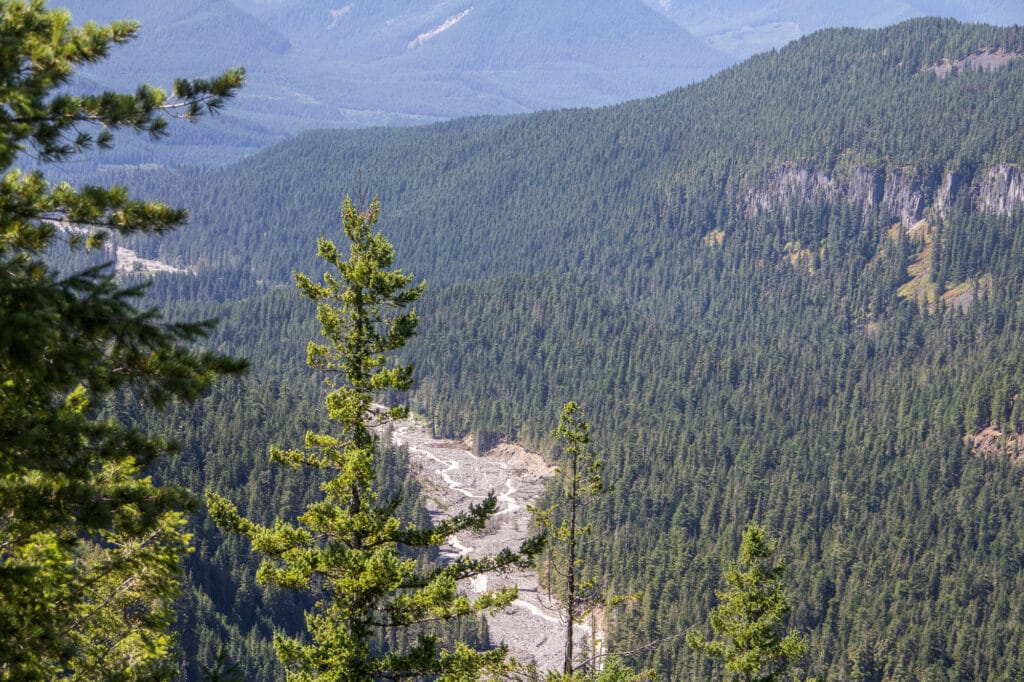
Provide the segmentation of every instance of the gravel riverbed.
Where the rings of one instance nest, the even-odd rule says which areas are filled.
[[[511,444],[502,444],[479,456],[474,455],[468,442],[433,438],[426,426],[410,419],[392,425],[392,440],[407,447],[411,465],[423,488],[428,510],[438,518],[461,511],[493,490],[499,499],[499,509],[483,533],[451,536],[441,553],[452,558],[460,555],[485,556],[496,554],[504,547],[518,547],[531,533],[528,507],[539,498],[547,482],[556,472],[538,455]],[[560,669],[564,652],[564,623],[560,616],[558,603],[539,587],[537,577],[532,571],[514,571],[506,573],[482,575],[467,581],[463,588],[470,595],[512,584],[518,585],[519,598],[504,611],[487,617],[493,643],[506,642],[513,657],[523,662],[534,661],[541,670]],[[591,627],[577,623],[576,651],[593,646]]]

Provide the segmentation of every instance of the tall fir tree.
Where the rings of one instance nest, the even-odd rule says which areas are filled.
[[[550,540],[549,566],[563,587],[561,607],[565,624],[565,651],[563,659],[563,675],[569,680],[578,666],[574,652],[575,627],[596,605],[600,598],[593,579],[584,579],[582,571],[581,545],[591,533],[591,526],[582,522],[583,509],[589,499],[607,489],[600,475],[601,462],[589,446],[589,425],[585,420],[580,406],[575,402],[567,402],[563,406],[558,425],[553,432],[561,449],[561,484],[558,499],[552,509],[534,509],[535,522],[548,533]],[[550,585],[552,578],[549,572],[547,579]]]
[[[782,634],[783,623],[790,610],[783,580],[786,568],[785,561],[775,560],[776,540],[768,538],[767,530],[752,521],[744,531],[738,562],[730,567],[725,574],[726,590],[716,593],[720,603],[710,612],[711,628],[720,639],[708,640],[704,634],[695,629],[688,632],[686,640],[689,646],[711,658],[722,661],[728,674],[746,682],[767,682],[780,679],[788,667],[802,657],[806,648],[805,639],[794,631]]]
[[[212,80],[176,81],[172,93],[145,85],[130,94],[109,92],[79,97],[66,89],[77,67],[104,59],[111,47],[131,40],[138,28],[131,22],[73,27],[68,11],[47,9],[42,1],[3,0],[0,7],[0,164],[6,172],[0,183],[0,678],[26,680],[166,679],[173,675],[172,604],[178,589],[181,559],[190,550],[183,515],[195,502],[183,489],[156,486],[145,472],[150,464],[174,450],[173,444],[98,414],[111,394],[124,392],[157,408],[174,399],[194,400],[217,375],[244,369],[244,362],[191,349],[212,323],[168,323],[159,312],[136,307],[144,286],[118,283],[108,264],[69,274],[55,269],[46,258],[64,241],[73,249],[95,249],[114,234],[162,233],[185,222],[186,213],[160,203],[129,199],[126,188],[51,186],[40,172],[24,173],[12,167],[20,153],[33,154],[42,162],[60,161],[91,147],[109,147],[114,129],[126,128],[162,137],[172,116],[191,118],[216,110],[243,84],[244,72],[236,68]]]
[[[373,230],[379,214],[378,200],[361,212],[346,198],[342,211],[343,230],[351,248],[347,261],[332,240],[320,238],[317,252],[332,268],[319,283],[300,273],[295,278],[301,294],[317,303],[317,315],[326,343],[309,342],[306,361],[314,369],[326,372],[329,392],[325,400],[328,417],[336,426],[335,433],[307,433],[303,449],[270,448],[271,459],[293,468],[310,467],[334,476],[320,487],[325,497],[307,507],[294,524],[281,520],[266,528],[242,517],[230,501],[212,492],[207,494],[211,514],[221,528],[243,534],[265,558],[256,576],[259,582],[281,588],[312,591],[319,601],[306,616],[308,639],[275,634],[275,647],[290,680],[353,682],[381,678],[467,680],[500,673],[505,665],[505,648],[478,653],[461,642],[446,650],[435,636],[420,631],[416,644],[403,651],[376,651],[370,644],[375,635],[504,607],[516,597],[516,589],[503,589],[471,600],[457,591],[458,580],[511,565],[529,565],[542,539],[532,538],[517,552],[506,549],[495,557],[480,559],[461,558],[423,572],[402,549],[436,547],[457,532],[482,529],[497,507],[495,495],[431,529],[406,528],[394,514],[395,503],[380,499],[373,467],[378,445],[375,429],[407,415],[404,406],[384,408],[372,403],[376,393],[406,390],[411,387],[413,366],[388,364],[388,354],[401,348],[416,331],[418,320],[414,310],[405,310],[419,298],[425,285],[411,286],[412,276],[392,267],[395,251],[388,239]]]

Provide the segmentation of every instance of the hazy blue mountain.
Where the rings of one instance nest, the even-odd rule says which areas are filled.
[[[249,85],[230,109],[227,127],[263,144],[307,128],[414,124],[477,114],[512,113],[554,108],[603,105],[660,93],[705,77],[730,63],[728,58],[640,0],[570,0],[556,3],[534,0],[512,3],[496,0],[400,0],[343,2],[339,0],[174,0],[66,0],[76,21],[136,18],[143,24],[139,39],[84,76],[97,86],[129,87],[140,80],[166,82],[179,75],[206,75],[239,63],[249,70]],[[209,150],[210,129],[202,140],[191,134],[179,138],[183,144],[200,144],[204,151],[166,157],[166,161],[215,162],[245,150],[236,146]],[[137,154],[137,145],[128,145],[128,154]]]
[[[868,28],[880,27],[915,17],[934,16],[952,17],[960,20],[1005,25],[1024,23],[1024,3],[1017,0],[864,0],[857,2],[838,2],[834,0],[720,0],[713,2],[698,0],[643,0],[647,5],[661,12],[696,35],[739,60],[767,49],[777,48],[802,35],[827,27],[850,26]]]
[[[693,0],[523,0],[513,3],[502,0],[55,0],[52,4],[68,6],[77,21],[134,18],[143,24],[139,38],[81,77],[79,88],[131,87],[140,81],[168,83],[176,76],[212,74],[232,65],[244,65],[250,73],[249,85],[218,122],[197,129],[175,133],[175,144],[156,148],[132,140],[119,142],[116,154],[102,156],[104,164],[217,164],[233,160],[308,128],[419,124],[469,115],[515,113],[565,107],[598,106],[660,93],[701,79],[731,63],[823,27],[842,25],[878,27],[916,16],[936,14],[997,24],[1024,23],[1024,3],[1014,0],[925,0],[844,2],[723,0],[712,4]]]

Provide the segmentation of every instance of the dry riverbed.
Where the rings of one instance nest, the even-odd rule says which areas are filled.
[[[116,240],[110,239],[103,246],[104,251],[112,257],[113,264],[115,271],[118,275],[129,275],[134,274],[149,275],[157,273],[168,273],[183,274],[193,272],[189,269],[176,267],[155,259],[142,258],[132,249],[116,244]],[[47,221],[63,232],[89,236],[94,230],[71,223],[57,220]]]
[[[428,510],[439,519],[463,510],[492,491],[498,496],[499,509],[483,533],[451,536],[441,553],[450,557],[462,555],[479,556],[493,555],[505,547],[518,547],[530,534],[530,519],[527,506],[536,502],[554,471],[540,456],[515,445],[502,444],[480,456],[475,456],[467,442],[432,438],[428,428],[412,420],[404,420],[394,425],[392,435],[394,443],[408,447],[410,463],[424,490]],[[564,652],[564,629],[557,603],[540,589],[534,572],[513,572],[483,575],[467,581],[463,588],[470,595],[513,584],[518,585],[519,597],[507,610],[487,617],[492,643],[505,642],[516,659],[525,662],[533,660],[541,670],[561,668]],[[576,625],[577,652],[585,644],[590,649],[591,633],[589,626]]]

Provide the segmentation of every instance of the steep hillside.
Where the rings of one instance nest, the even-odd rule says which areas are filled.
[[[266,465],[262,449],[315,419],[315,383],[302,366],[304,340],[314,333],[309,311],[287,286],[292,268],[318,272],[311,256],[316,234],[337,232],[337,208],[344,193],[381,192],[384,231],[396,244],[401,266],[429,281],[414,358],[419,382],[410,400],[440,434],[514,438],[543,450],[563,400],[583,402],[615,489],[592,515],[598,541],[588,549],[587,563],[610,592],[643,592],[640,600],[611,614],[612,650],[635,650],[634,662],[654,665],[663,679],[702,679],[713,671],[677,643],[680,632],[705,623],[721,573],[750,517],[770,525],[789,561],[793,625],[808,633],[810,646],[803,673],[836,679],[1018,679],[1024,671],[1024,496],[1024,472],[1010,448],[1024,431],[1024,194],[1021,189],[1024,148],[1024,30],[920,19],[882,30],[825,30],[663,97],[601,109],[468,119],[413,129],[307,133],[231,168],[195,173],[134,173],[126,178],[134,189],[189,205],[194,226],[160,243],[137,242],[140,252],[197,269],[197,277],[158,279],[152,299],[180,310],[225,317],[214,344],[252,356],[254,375],[211,396],[201,409],[169,418],[164,426],[184,439],[184,456],[161,474],[225,492],[266,514],[268,498],[288,509],[309,490]],[[247,559],[203,522],[194,572],[209,623],[256,667],[271,623],[294,627],[294,610],[246,578]],[[213,633],[189,650],[215,651]]]
[[[693,248],[680,231],[678,212],[696,199],[703,203],[734,202],[714,212],[764,213],[766,209],[846,197],[866,208],[878,207],[887,219],[918,220],[936,202],[946,207],[998,183],[985,177],[1004,177],[1011,209],[1022,133],[1010,113],[1021,106],[1018,84],[1024,61],[1009,59],[992,71],[967,69],[951,78],[938,78],[933,67],[981,51],[1013,55],[1024,52],[1019,32],[931,20],[904,24],[884,31],[836,30],[815,34],[778,53],[760,56],[700,84],[649,100],[593,111],[560,111],[520,117],[466,119],[424,128],[310,132],[233,168],[204,174],[132,179],[170,197],[185,195],[195,227],[160,243],[163,258],[203,267],[235,266],[241,257],[234,245],[246,244],[245,259],[256,276],[282,280],[299,264],[309,264],[301,246],[333,223],[339,196],[365,184],[382,195],[388,230],[419,272],[441,285],[510,271],[573,270],[588,262],[611,279],[645,276],[634,250],[621,252],[621,245],[664,241],[649,257],[667,264],[675,251]],[[710,232],[710,224],[685,227]],[[275,260],[258,256],[277,249]]]

